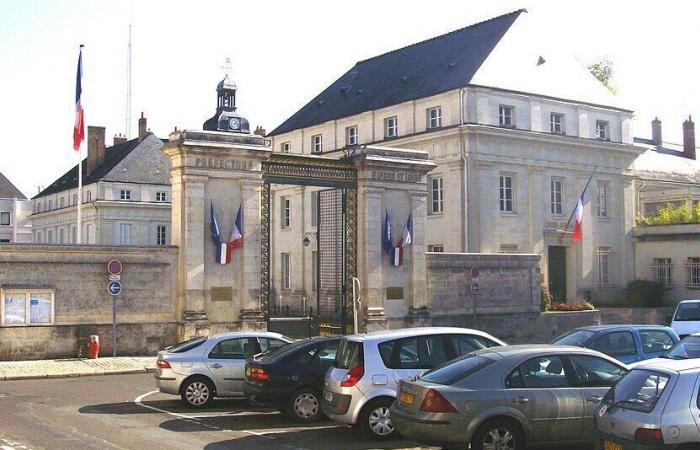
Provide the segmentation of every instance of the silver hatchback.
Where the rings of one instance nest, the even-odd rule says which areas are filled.
[[[180,343],[159,352],[156,364],[155,381],[159,391],[167,394],[180,395],[186,405],[199,408],[207,406],[216,397],[244,397],[245,366],[246,360],[254,355],[292,342],[293,340],[278,333],[264,332],[231,332],[196,338]]]
[[[659,360],[635,366],[606,396],[595,414],[597,431],[599,437],[598,448],[605,450],[662,450],[678,449],[688,450],[700,448],[700,365],[697,360]]]

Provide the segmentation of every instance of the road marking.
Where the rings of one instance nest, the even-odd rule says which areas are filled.
[[[29,450],[31,448],[19,442],[3,438],[0,438],[0,450]]]

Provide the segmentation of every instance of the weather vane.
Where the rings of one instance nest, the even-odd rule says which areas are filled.
[[[231,63],[231,59],[228,57],[226,57],[225,62],[221,67],[224,77],[228,77],[230,80],[232,70]]]

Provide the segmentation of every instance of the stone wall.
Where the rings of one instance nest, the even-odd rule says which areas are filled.
[[[59,357],[76,357],[87,335],[96,334],[100,335],[103,352],[111,353],[112,298],[107,291],[108,274],[105,265],[112,257],[121,260],[124,266],[121,276],[124,290],[116,299],[117,317],[117,354],[153,354],[159,349],[176,342],[177,336],[177,321],[181,316],[176,299],[177,247],[142,247],[68,246],[33,244],[3,245],[0,254],[0,300],[4,301],[4,296],[8,291],[40,289],[53,292],[53,323],[46,325],[12,326],[0,324],[0,359],[17,359]]]
[[[657,308],[600,308],[601,319],[603,324],[642,324],[663,325],[667,324],[666,320],[666,316],[673,313],[675,307],[659,307]]]

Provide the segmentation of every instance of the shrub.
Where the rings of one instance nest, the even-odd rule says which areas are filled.
[[[700,223],[700,203],[694,204],[689,197],[679,205],[669,203],[665,206],[660,208],[654,215],[645,217],[639,216],[636,217],[636,225],[640,226],[655,225],[687,224],[694,223]]]
[[[584,300],[579,302],[571,303],[552,303],[547,307],[546,311],[587,311],[595,309],[594,305],[589,302]]]
[[[649,307],[656,307],[663,306],[663,286],[659,283],[646,280],[634,280],[628,284],[625,293],[628,306]]]

